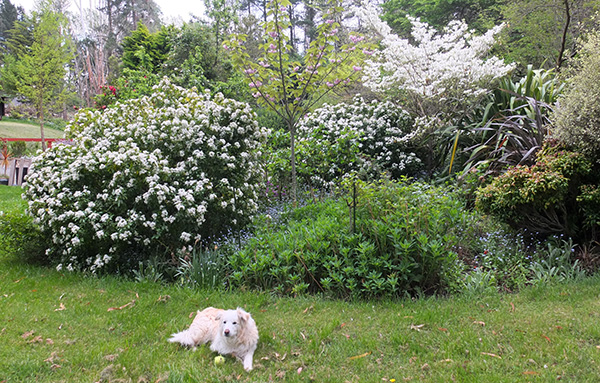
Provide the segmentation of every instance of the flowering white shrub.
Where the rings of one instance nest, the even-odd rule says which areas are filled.
[[[388,101],[384,102],[373,101],[369,103],[357,96],[350,105],[342,103],[334,105],[326,104],[303,118],[298,128],[297,154],[299,162],[298,173],[304,183],[319,188],[331,186],[343,176],[353,171],[371,173],[375,171],[386,171],[394,177],[415,174],[421,166],[421,160],[411,151],[414,146],[413,139],[418,133],[413,128],[413,120],[407,112]]]
[[[483,35],[477,36],[468,30],[467,24],[461,21],[451,21],[442,34],[417,18],[407,17],[412,25],[412,42],[407,39],[403,39],[391,32],[391,28],[379,18],[380,12],[370,4],[356,9],[361,19],[377,31],[381,36],[383,49],[375,52],[372,60],[368,60],[364,72],[363,80],[366,87],[378,92],[394,91],[400,89],[408,92],[415,104],[414,108],[420,115],[433,114],[438,110],[427,110],[428,107],[459,100],[463,104],[484,93],[492,80],[504,76],[514,68],[514,64],[506,65],[501,58],[493,56],[486,57],[494,43],[494,38],[502,29],[503,25],[496,26]]]
[[[245,222],[256,210],[259,146],[266,135],[264,129],[259,128],[254,114],[247,104],[228,99],[219,94],[213,97],[175,86],[165,79],[154,90],[153,95],[118,103],[104,111],[82,110],[66,129],[66,137],[72,139],[72,144],[60,144],[36,157],[27,180],[26,197],[29,201],[29,212],[51,240],[46,254],[59,268],[96,271],[100,269],[115,270],[129,267],[152,257],[170,257],[180,249],[191,247],[196,240],[204,240]]]

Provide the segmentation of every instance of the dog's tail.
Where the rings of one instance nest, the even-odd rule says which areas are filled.
[[[192,335],[192,332],[188,329],[189,330],[185,330],[178,333],[172,334],[171,338],[168,339],[169,342],[178,343],[179,343],[185,346],[191,347],[195,347],[196,343]]]

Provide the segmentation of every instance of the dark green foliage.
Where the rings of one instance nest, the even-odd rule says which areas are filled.
[[[537,67],[551,68],[564,66],[564,61],[578,50],[576,42],[581,33],[597,25],[594,15],[598,9],[598,3],[594,0],[567,1],[525,0],[515,0],[503,3],[501,9],[502,19],[508,24],[501,36],[497,52],[509,62],[515,62],[524,67],[531,64]]]
[[[208,88],[215,92],[222,92],[225,96],[239,100],[250,98],[248,88],[242,76],[234,70],[230,62],[228,52],[220,48],[210,25],[200,22],[186,23],[180,28],[176,28],[169,30],[168,40],[171,48],[161,70],[163,75],[168,76],[175,84],[188,88],[195,86],[201,90]]]
[[[279,294],[321,293],[328,296],[347,298],[392,297],[417,294],[429,294],[461,289],[461,273],[464,267],[458,256],[471,259],[489,249],[496,249],[498,257],[524,256],[523,252],[514,251],[518,244],[510,240],[499,241],[497,232],[483,237],[485,220],[467,212],[462,201],[448,189],[417,183],[412,184],[383,181],[369,184],[357,182],[356,213],[356,224],[353,230],[354,212],[349,206],[353,203],[351,198],[314,204],[292,211],[285,222],[267,225],[256,232],[256,236],[248,241],[245,246],[229,258],[233,272],[229,282],[235,286],[243,286],[273,291]],[[515,264],[507,257],[504,263],[486,261],[485,266],[505,277]]]
[[[382,3],[383,10],[382,19],[387,22],[394,31],[400,34],[409,34],[411,27],[406,15],[417,17],[439,30],[447,26],[450,21],[455,20],[463,20],[472,28],[480,32],[485,32],[492,24],[493,26],[500,14],[499,9],[495,0],[461,0],[457,1],[437,0],[412,1],[410,0],[389,0]]]
[[[6,213],[0,212],[0,248],[4,249],[5,253],[25,261],[30,262],[40,263],[44,262],[45,242],[46,238],[42,234],[38,227],[34,224],[33,218],[20,211],[13,211]]]
[[[6,41],[9,37],[9,31],[14,27],[14,23],[22,16],[24,12],[22,7],[16,7],[8,0],[2,0],[0,3],[0,47],[5,48],[6,46]]]
[[[167,28],[163,27],[159,32],[151,33],[143,23],[138,22],[137,29],[132,32],[130,36],[124,38],[122,45],[123,54],[122,57],[122,63],[124,68],[134,70],[147,71],[151,73],[160,73],[162,64],[165,60],[170,49]]]

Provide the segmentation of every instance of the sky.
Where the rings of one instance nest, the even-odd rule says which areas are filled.
[[[180,17],[185,21],[189,20],[190,11],[193,15],[202,16],[204,12],[204,0],[154,0],[159,6],[163,14],[163,20],[167,23]],[[22,5],[27,12],[31,12],[34,8],[35,0],[11,0],[11,3],[15,5]],[[91,3],[97,3],[99,0],[71,0],[73,11],[78,10],[74,3],[81,3],[83,7],[89,7]]]

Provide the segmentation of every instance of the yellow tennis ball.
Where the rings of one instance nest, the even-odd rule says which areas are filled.
[[[214,358],[214,364],[217,366],[223,365],[225,361],[225,358],[223,356],[219,355]]]

